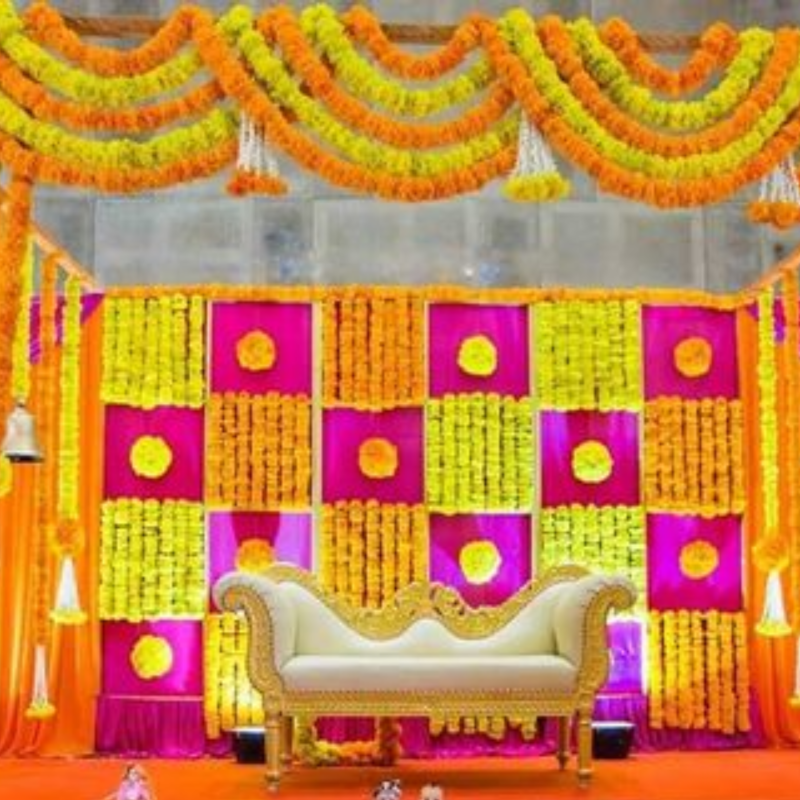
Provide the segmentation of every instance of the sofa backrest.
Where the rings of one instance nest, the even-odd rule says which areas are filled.
[[[443,656],[458,655],[490,656],[556,654],[556,641],[553,625],[555,606],[569,584],[557,584],[547,588],[502,628],[486,638],[468,639],[458,637],[436,619],[419,619],[397,637],[387,640],[375,640],[364,636],[353,630],[335,613],[305,588],[295,583],[285,582],[280,585],[280,593],[290,601],[296,613],[295,655]]]

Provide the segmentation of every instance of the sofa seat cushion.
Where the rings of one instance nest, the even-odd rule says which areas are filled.
[[[307,655],[294,657],[285,663],[281,671],[286,689],[290,691],[359,691],[454,691],[475,692],[499,690],[521,690],[538,694],[569,693],[575,689],[576,669],[567,659],[551,655],[511,656],[464,656],[460,657],[420,656]]]

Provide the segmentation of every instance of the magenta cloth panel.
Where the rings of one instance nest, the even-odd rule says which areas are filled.
[[[162,407],[147,411],[126,406],[108,405],[106,409],[105,445],[105,496],[109,498],[132,497],[201,501],[203,496],[204,432],[202,410]],[[166,474],[157,480],[137,476],[133,471],[129,458],[131,448],[137,439],[144,435],[160,436],[167,442],[173,452],[173,460]]]
[[[237,550],[242,541],[256,539],[267,541],[272,545],[276,561],[288,562],[310,570],[312,563],[312,519],[310,514],[295,513],[223,512],[209,513],[209,555],[210,561],[209,590],[224,573],[237,570],[236,562]],[[210,599],[212,606],[217,608]]]
[[[643,629],[642,623],[638,620],[625,620],[611,621],[607,627],[610,650],[610,667],[609,678],[600,691],[605,694],[632,693],[641,693],[643,689],[642,682],[642,651]]]
[[[723,397],[732,398],[738,396],[735,313],[703,308],[663,306],[645,306],[643,310],[644,328],[644,383],[646,400],[660,396],[679,396],[692,399],[707,397]],[[713,351],[712,365],[707,375],[696,378],[688,378],[679,373],[674,364],[674,349],[684,338],[699,336],[709,341]]]
[[[211,324],[212,328],[211,379],[211,390],[215,392],[246,392],[252,394],[262,394],[272,391],[288,394],[311,394],[312,380],[312,310],[310,304],[238,301],[212,303]],[[276,361],[270,370],[255,372],[240,367],[236,355],[236,345],[240,338],[254,330],[265,331],[275,342]]]
[[[107,695],[160,696],[189,695],[203,695],[202,653],[202,623],[194,620],[161,620],[136,623],[106,621],[102,623],[102,692]],[[158,636],[168,641],[173,652],[173,662],[169,671],[162,677],[148,680],[140,678],[133,669],[130,658],[133,648],[140,637],[146,635]]]
[[[226,737],[216,740],[206,740],[202,699],[173,699],[145,700],[137,698],[105,697],[100,695],[97,706],[95,750],[100,754],[110,754],[127,757],[197,758],[207,755],[222,756],[230,753],[230,739]]]
[[[41,352],[41,344],[39,336],[40,314],[40,297],[33,297],[31,303],[29,350],[29,358],[32,363],[38,362]],[[99,307],[103,299],[104,295],[97,293],[82,295],[81,312],[81,320],[84,324]],[[63,337],[63,311],[65,299],[62,295],[57,298],[56,315],[56,343],[60,344]]]
[[[448,393],[492,392],[519,397],[530,395],[528,309],[524,306],[489,306],[462,304],[437,304],[430,307],[429,326],[429,393],[431,397],[438,397]],[[497,354],[497,369],[493,375],[484,377],[471,376],[463,372],[458,365],[459,348],[465,338],[483,334],[494,343]]]
[[[669,514],[652,514],[648,516],[647,545],[649,606],[655,610],[671,609],[737,611],[743,608],[741,565],[742,559],[742,540],[739,517],[730,516],[707,519],[696,516]],[[684,576],[680,569],[680,554],[683,546],[697,539],[704,540],[715,546],[719,554],[719,565],[707,578],[694,579]]]
[[[579,411],[573,412],[543,411],[540,416],[541,433],[542,505],[548,507],[574,503],[601,505],[639,505],[638,415],[628,412],[613,412]],[[584,484],[573,476],[571,463],[574,447],[589,439],[599,441],[606,445],[614,461],[611,475],[601,484]]]
[[[430,519],[430,551],[431,579],[456,588],[467,602],[474,606],[485,605],[497,605],[510,597],[531,578],[531,545],[530,522],[528,515],[497,514],[493,515],[460,515],[454,516],[432,515]],[[488,540],[494,543],[502,559],[497,574],[488,582],[481,585],[474,585],[468,582],[459,565],[459,556],[462,548],[471,541]]]
[[[423,475],[422,408],[406,408],[380,412],[366,412],[347,409],[325,410],[323,420],[323,501],[334,501],[342,499],[375,499],[379,501],[417,503],[423,500]],[[395,476],[383,479],[371,479],[360,472],[358,461],[359,447],[363,441],[372,437],[385,438],[396,446],[398,451],[398,467]]]

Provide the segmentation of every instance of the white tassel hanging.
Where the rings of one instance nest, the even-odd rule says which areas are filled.
[[[786,228],[800,221],[800,189],[793,157],[790,155],[783,159],[760,183],[758,200],[750,205],[749,210],[750,218],[757,222],[771,223],[779,228]]]
[[[56,623],[64,625],[79,625],[86,621],[87,615],[81,608],[79,598],[73,558],[69,556],[65,556],[62,561],[59,581],[56,598],[56,606],[51,613],[51,617]]]
[[[549,146],[538,129],[531,122],[527,115],[523,113],[521,117],[518,138],[518,147],[516,164],[504,188],[504,192],[510,199],[525,201],[545,201],[558,199],[569,193],[569,182],[560,175]]]
[[[286,184],[280,174],[278,163],[262,132],[247,114],[242,113],[240,121],[237,163],[235,174],[228,187],[229,192],[242,195],[254,191],[272,194],[282,194],[286,192]]]
[[[759,622],[756,626],[756,632],[763,636],[776,638],[789,635],[792,631],[787,619],[783,597],[781,578],[779,572],[773,569],[768,574],[766,583],[763,613]]]
[[[55,713],[55,706],[50,702],[48,694],[48,683],[45,646],[37,643],[35,651],[34,676],[32,700],[25,712],[25,718],[43,720],[52,717]]]

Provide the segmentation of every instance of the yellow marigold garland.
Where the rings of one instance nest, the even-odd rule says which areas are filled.
[[[428,505],[434,510],[450,514],[470,511],[493,510],[526,510],[532,505],[534,451],[532,418],[533,410],[532,401],[528,398],[519,399],[491,394],[446,395],[441,399],[431,399],[426,405],[426,484]]]
[[[731,613],[712,611],[682,611],[649,612],[648,629],[650,684],[650,725],[654,728],[706,729],[730,735],[750,731],[750,679],[746,641],[746,621],[743,612]]]
[[[105,501],[102,505],[101,521],[99,611],[101,619],[136,622],[163,616],[198,617],[204,613],[206,604],[204,515],[202,505],[185,501],[120,499]]]
[[[741,401],[722,398],[697,400],[688,400],[676,397],[661,397],[646,403],[644,426],[644,498],[649,509],[698,513],[705,517],[742,513],[745,504],[743,434],[743,415]]]

